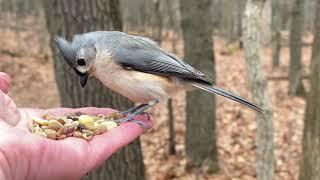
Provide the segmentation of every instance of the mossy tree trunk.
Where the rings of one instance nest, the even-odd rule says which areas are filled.
[[[100,107],[108,107],[121,110],[126,110],[134,104],[120,95],[108,89],[95,79],[90,78],[87,85],[83,90],[80,86],[78,78],[71,69],[58,54],[52,40],[57,35],[62,36],[69,40],[76,34],[100,30],[122,30],[122,25],[119,8],[119,0],[45,0],[45,6],[47,25],[51,38],[51,45],[53,52],[55,75],[59,90],[61,102],[63,107],[72,107],[72,108],[89,106]],[[99,168],[95,171],[90,173],[87,179],[100,180],[98,179],[119,180],[125,179],[136,180],[145,179],[144,170],[143,159],[139,139],[132,143],[115,154],[109,159]]]

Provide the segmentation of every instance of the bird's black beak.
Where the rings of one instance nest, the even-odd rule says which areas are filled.
[[[75,67],[74,70],[75,71],[78,76],[79,74],[80,80],[80,84],[82,88],[85,87],[86,84],[88,79],[89,74],[87,73],[85,73],[79,72]]]
[[[83,89],[85,85],[86,85],[88,77],[88,74],[83,75],[85,76],[80,76],[80,84]]]

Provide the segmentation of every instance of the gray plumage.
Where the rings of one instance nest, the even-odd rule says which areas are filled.
[[[243,104],[257,111],[262,112],[260,108],[239,96],[212,85],[211,79],[209,79],[202,73],[193,67],[183,61],[176,56],[167,52],[162,49],[153,41],[147,38],[136,36],[126,34],[126,33],[114,31],[96,31],[75,36],[71,44],[61,38],[56,38],[57,45],[61,53],[69,65],[74,68],[76,59],[82,58],[88,61],[88,59],[95,59],[96,52],[104,52],[110,54],[115,63],[124,68],[147,73],[164,76],[188,83],[195,87],[205,90],[211,93],[218,94]]]

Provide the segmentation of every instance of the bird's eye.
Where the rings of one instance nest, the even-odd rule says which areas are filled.
[[[86,64],[85,60],[82,58],[77,60],[77,65],[80,66],[85,66]]]

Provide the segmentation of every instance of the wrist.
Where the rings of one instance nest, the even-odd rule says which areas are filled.
[[[1,150],[1,146],[0,149],[0,179],[13,180],[13,177],[11,173],[11,169],[9,165],[9,163],[6,157],[5,158],[5,153]]]
[[[5,129],[0,135],[0,179],[12,180],[21,179],[26,179],[28,174],[28,169],[29,171],[27,164],[28,164],[28,160],[23,156],[24,152],[19,145],[21,142],[20,143],[21,138],[16,137],[16,135],[11,135],[7,133]]]

